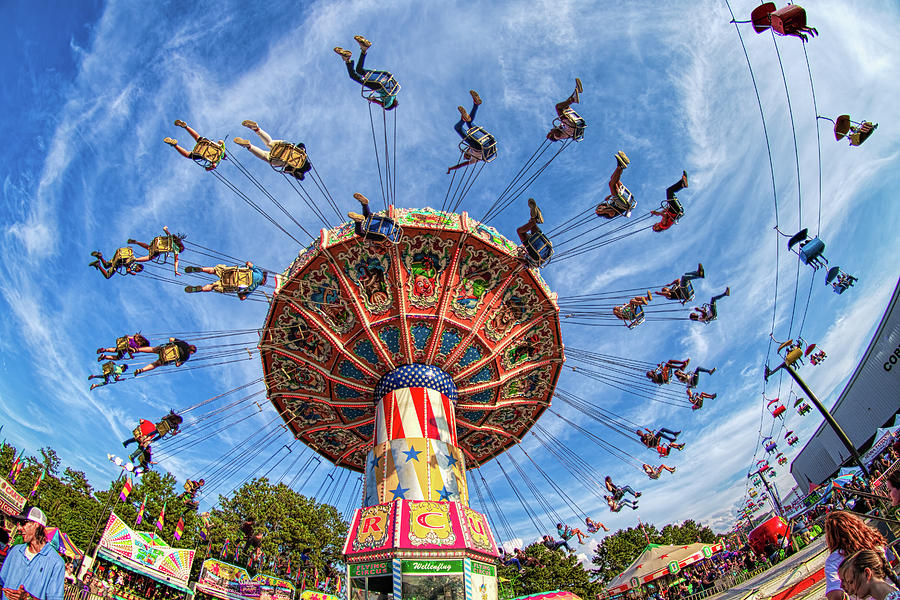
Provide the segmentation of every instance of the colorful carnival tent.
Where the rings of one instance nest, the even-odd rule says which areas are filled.
[[[897,433],[900,429],[899,425],[886,428],[880,428],[876,431],[872,447],[861,457],[861,461],[868,466],[890,445],[897,439]]]
[[[68,558],[77,559],[83,557],[83,554],[71,540],[67,534],[55,527],[47,527],[46,532],[47,540],[52,546],[56,548],[58,552]]]
[[[636,588],[669,574],[676,574],[686,566],[710,557],[715,553],[723,550],[722,543],[710,544],[697,543],[688,545],[669,545],[649,544],[635,560],[620,574],[611,581],[607,587],[607,592],[611,595],[620,594],[632,588]]]
[[[208,559],[204,562],[195,590],[223,600],[291,600],[294,595],[295,588],[290,582],[267,575],[259,574],[251,578],[246,570],[239,566],[213,559]],[[324,600],[326,595],[319,593],[321,597],[316,600]]]
[[[189,594],[193,593],[187,586],[195,551],[186,549],[178,549],[170,547],[154,533],[136,531],[127,526],[118,516],[111,512],[107,525],[100,542],[99,557],[131,571],[148,577],[163,584]]]

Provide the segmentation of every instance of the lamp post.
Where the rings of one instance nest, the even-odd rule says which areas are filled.
[[[869,488],[869,473],[862,461],[860,456],[855,447],[830,412],[826,409],[818,398],[810,389],[803,379],[799,377],[798,373],[792,366],[797,357],[790,361],[790,353],[789,358],[776,368],[771,371],[766,364],[764,376],[767,382],[769,376],[780,369],[786,370],[797,383],[810,401],[815,405],[829,425],[849,452],[854,460],[860,468],[865,478],[867,488]]]

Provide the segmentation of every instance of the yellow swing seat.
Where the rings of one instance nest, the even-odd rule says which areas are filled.
[[[226,155],[224,146],[214,142],[206,138],[201,137],[197,141],[194,148],[190,154],[190,158],[206,170],[213,170]]]
[[[105,376],[111,376],[115,374],[115,367],[116,365],[114,361],[108,361],[103,363],[101,369],[102,367],[102,374]]]
[[[235,292],[243,288],[249,287],[252,283],[252,272],[249,268],[231,267],[225,269],[221,277],[222,287],[229,292]]]
[[[162,255],[162,262],[165,262],[166,257],[165,255],[170,252],[178,252],[174,242],[174,236],[170,235],[154,237],[149,246],[149,255],[155,259]]]
[[[121,355],[129,353],[130,349],[127,336],[123,336],[116,339],[116,350],[117,354]]]
[[[173,363],[177,361],[179,357],[178,347],[174,344],[166,344],[159,350],[158,354],[159,358],[163,364]]]
[[[276,142],[269,152],[269,161],[272,167],[277,171],[293,175],[295,173],[301,172],[307,163],[307,155],[306,151],[293,144],[286,142]]]

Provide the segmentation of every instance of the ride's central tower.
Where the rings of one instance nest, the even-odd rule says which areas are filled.
[[[364,507],[399,500],[420,500],[453,501],[468,507],[468,494],[465,475],[465,458],[457,443],[455,412],[458,396],[456,386],[450,376],[437,367],[423,364],[411,364],[402,366],[382,377],[375,389],[376,403],[374,445],[368,453],[365,468]]]

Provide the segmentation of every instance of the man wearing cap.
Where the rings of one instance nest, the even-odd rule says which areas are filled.
[[[25,543],[11,547],[0,571],[0,585],[2,585],[2,600],[28,600],[35,598],[42,600],[62,600],[64,591],[65,569],[64,561],[52,545],[47,542],[45,530],[47,522],[44,514],[39,508],[34,507],[23,510],[22,514],[15,518],[18,522],[18,530]]]

